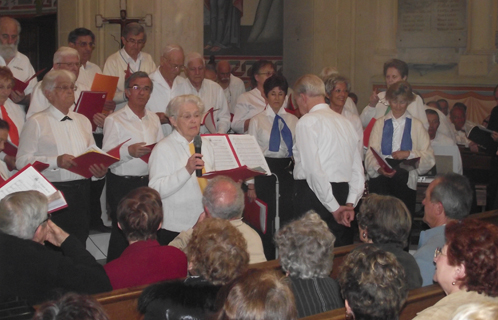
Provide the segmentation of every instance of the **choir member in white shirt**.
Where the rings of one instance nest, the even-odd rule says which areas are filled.
[[[75,75],[77,80],[79,76],[80,64],[80,57],[78,51],[69,47],[62,46],[55,52],[53,60],[53,70],[65,70],[69,71]],[[36,113],[43,111],[49,107],[50,103],[43,91],[41,82],[39,82],[33,90],[30,106],[26,115],[26,120],[28,119]],[[74,99],[77,101],[82,91],[87,91],[91,89],[83,84],[75,85]],[[69,109],[74,112],[74,103]]]
[[[147,73],[139,71],[131,75],[125,82],[126,89],[125,93],[128,99],[127,106],[113,113],[106,118],[104,128],[103,150],[107,151],[130,139],[119,148],[120,160],[111,166],[107,176],[107,199],[111,210],[112,228],[107,257],[107,262],[119,257],[128,245],[128,241],[117,225],[117,208],[120,201],[131,191],[139,187],[148,186],[148,166],[146,162],[139,158],[151,152],[145,146],[159,142],[164,136],[160,126],[159,117],[153,112],[146,109],[146,105],[153,90],[153,85]],[[164,167],[169,165],[163,162]]]
[[[21,133],[16,163],[18,168],[22,168],[28,164],[37,161],[49,164],[48,168],[41,172],[57,189],[62,191],[68,204],[68,208],[52,213],[52,221],[68,233],[74,235],[85,245],[89,232],[88,215],[90,192],[90,180],[68,170],[77,165],[73,159],[83,153],[90,147],[94,147],[95,143],[92,133],[92,127],[90,122],[85,116],[72,112],[70,109],[74,103],[75,75],[67,70],[53,70],[46,74],[43,80],[41,89],[45,94],[50,104],[48,108],[30,118],[26,123]],[[103,177],[108,169],[101,164],[94,164],[90,167],[90,171],[96,179]]]
[[[24,117],[24,112],[14,103],[9,99],[15,80],[11,70],[7,67],[0,67],[0,118],[6,121],[9,125],[8,143],[10,143],[18,147],[19,145],[19,137],[25,122]],[[0,158],[8,168],[8,176],[10,176],[16,172],[16,157],[0,152]]]
[[[77,28],[68,34],[68,46],[78,51],[80,58],[80,64],[79,73],[77,77],[76,86],[91,89],[94,78],[97,73],[102,74],[101,68],[97,65],[91,62],[92,53],[95,47],[95,35],[91,30],[84,28]],[[111,230],[104,225],[101,218],[102,210],[100,200],[105,183],[105,179],[100,179],[91,183],[91,204],[90,229],[102,232],[107,232]],[[113,100],[106,100],[104,107],[105,111],[96,113],[93,117],[93,121],[97,127],[93,134],[96,143],[98,147],[102,148],[103,134],[103,127],[106,115],[114,111],[116,104]]]
[[[185,72],[188,79],[184,83],[181,90],[182,94],[193,94],[201,98],[204,105],[204,111],[203,118],[212,108],[214,121],[216,127],[214,132],[210,132],[206,126],[202,125],[200,131],[202,134],[207,133],[227,133],[230,128],[230,110],[229,112],[227,101],[220,85],[213,81],[205,79],[205,62],[202,56],[199,53],[193,52],[186,56],[186,64]]]
[[[154,89],[148,102],[146,108],[151,111],[156,113],[160,120],[164,136],[169,135],[173,129],[166,115],[166,107],[171,99],[180,94],[179,90],[184,87],[185,79],[179,75],[184,67],[184,52],[181,46],[174,44],[170,44],[163,49],[160,60],[160,65],[154,72],[149,75],[154,85]]]
[[[354,128],[359,138],[358,150],[363,160],[363,128],[360,120],[357,114],[353,113],[347,108],[345,106],[348,99],[352,101],[348,96],[350,89],[350,85],[348,79],[338,74],[330,76],[324,80],[325,86],[326,96],[329,101],[329,105],[331,109],[339,114],[343,115],[346,119],[350,121]]]
[[[20,40],[21,26],[17,20],[10,17],[5,16],[0,18],[0,54],[6,64],[2,64],[10,68],[16,78],[22,81],[26,81],[34,75],[35,71],[28,57],[18,51],[18,45]],[[12,98],[14,103],[16,103],[25,113],[25,106],[29,106],[32,91],[37,83],[37,79],[35,76],[28,84],[24,92],[12,91]]]
[[[370,97],[368,105],[363,110],[360,116],[360,120],[362,121],[362,126],[366,128],[372,119],[378,119],[384,116],[389,112],[391,108],[386,98],[386,92],[379,92],[373,91]],[[396,59],[391,59],[384,64],[384,71],[383,69],[387,89],[396,82],[401,81],[407,81],[409,69],[407,64],[403,61]],[[429,127],[425,113],[425,106],[421,97],[415,94],[414,93],[415,99],[408,105],[407,109],[412,117],[416,118],[421,121],[425,129]],[[440,125],[440,132],[451,138],[452,140],[456,141],[455,135],[451,127],[451,123],[440,113],[441,124]]]
[[[249,125],[250,119],[264,110],[267,104],[264,92],[264,82],[275,73],[275,67],[271,61],[263,60],[259,60],[253,64],[252,68],[251,81],[253,88],[251,91],[246,92],[239,96],[234,111],[234,116],[231,125],[232,130],[237,133],[247,133]],[[285,99],[283,107],[287,108],[287,98]]]
[[[369,183],[369,189],[371,193],[394,196],[402,200],[413,215],[415,208],[417,179],[419,174],[425,174],[436,164],[428,133],[424,128],[421,122],[407,111],[407,107],[415,98],[409,83],[405,81],[399,81],[388,88],[386,98],[392,108],[387,115],[377,120],[370,135],[369,148],[366,154],[365,167],[370,178]],[[394,172],[388,173],[379,165],[370,148],[374,149],[391,167],[395,167],[404,160],[420,157],[418,168],[409,171],[397,167]]]
[[[150,75],[156,68],[156,66],[151,55],[142,51],[147,39],[144,27],[138,23],[133,22],[127,24],[123,29],[121,39],[124,45],[123,48],[108,57],[105,63],[103,72],[105,75],[109,75],[119,77],[117,88],[114,98],[114,102],[116,102],[116,110],[123,108],[126,104],[125,81],[128,76],[138,71],[143,71]]]
[[[194,95],[181,95],[172,99],[168,105],[166,113],[174,128],[171,134],[159,142],[153,150],[149,162],[149,174],[150,178],[149,187],[156,189],[162,197],[164,216],[162,228],[177,233],[192,228],[203,211],[202,198],[203,191],[207,184],[206,178],[196,178],[196,169],[207,172],[215,170],[214,154],[213,149],[208,140],[202,139],[201,154],[195,152],[193,143],[194,137],[199,134],[204,106],[200,98]]]
[[[292,170],[293,164],[292,151],[295,140],[295,128],[298,121],[297,117],[287,112],[283,107],[284,102],[287,95],[288,87],[287,80],[281,75],[274,74],[264,82],[264,90],[268,103],[265,110],[251,119],[247,133],[255,137],[265,157],[271,172],[277,175],[280,187],[279,204],[279,211],[281,226],[293,219],[293,184]],[[271,176],[259,176],[254,178],[254,183],[248,182],[248,197],[253,200],[257,197],[268,204],[268,221],[274,221],[276,208],[275,185],[275,178]],[[274,259],[275,249],[273,244],[274,228],[270,228],[265,234],[261,234],[265,249],[265,254],[268,259]]]
[[[8,140],[9,130],[10,130],[9,125],[5,120],[0,119],[0,152],[2,152],[4,148],[5,144]],[[0,161],[0,178],[4,180],[4,181],[8,179],[9,177],[9,171],[5,162],[4,161]]]
[[[231,66],[229,60],[220,60],[216,66],[217,78],[218,83],[224,91],[225,96],[227,100],[228,106],[231,114],[234,114],[234,109],[238,99],[240,95],[246,92],[245,85],[242,79],[235,76],[231,73]]]
[[[303,115],[299,120],[296,127],[296,143],[293,150],[295,162],[294,174],[296,194],[294,203],[296,215],[301,215],[312,209],[320,215],[337,238],[336,246],[348,245],[353,243],[353,231],[351,227],[351,222],[354,218],[354,208],[363,194],[364,186],[364,174],[358,147],[359,138],[350,122],[346,118],[331,110],[325,102],[325,87],[323,81],[315,75],[307,74],[298,79],[294,87],[294,95],[300,111]]]

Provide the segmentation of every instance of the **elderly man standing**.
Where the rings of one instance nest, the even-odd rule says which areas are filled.
[[[227,133],[230,128],[230,112],[228,108],[227,100],[224,95],[223,90],[217,83],[207,79],[205,79],[205,62],[202,56],[199,53],[193,52],[186,56],[186,74],[188,79],[182,87],[182,94],[193,94],[200,97],[205,106],[204,109],[204,115],[211,109],[213,109],[213,115],[216,128],[215,132],[210,132],[205,125],[201,125],[201,134],[206,133]]]
[[[266,261],[263,248],[262,242],[260,237],[256,231],[242,221],[242,216],[244,208],[244,195],[242,190],[238,184],[234,182],[231,178],[223,176],[218,176],[211,180],[204,191],[202,201],[204,208],[204,213],[202,213],[197,223],[206,218],[214,217],[227,220],[241,232],[247,242],[250,264],[262,262]],[[169,245],[185,250],[193,232],[193,227],[186,231],[182,231]]]
[[[50,215],[47,215],[47,198],[42,194],[36,191],[25,191],[9,194],[0,201],[0,266],[0,301],[15,298],[26,299],[28,303],[34,305],[50,298],[60,290],[91,294],[113,290],[104,269],[76,238],[63,230],[50,220]],[[61,252],[57,252],[44,245],[46,241],[59,248]]]
[[[437,177],[428,187],[423,201],[424,209],[424,214],[423,221],[429,225],[430,229],[421,232],[418,246],[418,250],[414,253],[414,257],[419,265],[423,281],[423,287],[432,284],[435,270],[434,259],[434,253],[436,248],[445,246],[445,226],[449,221],[456,220],[461,220],[469,214],[471,209],[473,193],[468,179],[461,175],[452,173]]]
[[[297,80],[294,90],[297,104],[303,117],[298,121],[296,128],[296,143],[293,150],[295,161],[294,176],[296,189],[295,200],[296,215],[300,216],[310,210],[315,210],[327,224],[337,239],[336,246],[348,245],[353,243],[353,231],[351,227],[351,222],[354,218],[354,208],[363,194],[364,186],[364,179],[363,168],[358,148],[359,138],[352,125],[345,117],[331,110],[325,102],[325,87],[323,81],[315,75],[307,74]]]
[[[80,67],[80,57],[78,51],[70,47],[62,46],[55,52],[53,60],[53,70],[66,70],[70,72],[78,79]],[[42,81],[37,84],[33,90],[30,106],[26,115],[26,119],[28,119],[36,113],[40,112],[46,109],[50,106],[50,102],[46,97],[42,89]],[[81,83],[75,86],[74,97],[75,101],[77,101],[82,91],[90,90],[90,88]],[[74,105],[72,105],[70,110],[74,112]]]
[[[166,108],[170,100],[179,94],[179,88],[183,87],[186,80],[183,77],[179,76],[183,68],[184,62],[184,52],[181,46],[174,44],[169,44],[162,51],[160,62],[160,66],[152,73],[150,74],[150,78],[153,82],[154,88],[146,107],[149,110],[157,114],[161,122],[161,126],[164,136],[170,135],[173,129],[166,114]]]
[[[33,116],[27,121],[21,133],[16,162],[17,168],[22,168],[28,164],[40,161],[50,166],[41,173],[57,188],[62,191],[68,204],[67,208],[59,211],[53,215],[53,221],[65,231],[75,236],[85,245],[89,232],[89,224],[88,220],[90,192],[90,180],[69,170],[76,165],[74,158],[82,154],[90,147],[94,147],[95,143],[92,133],[92,127],[90,121],[83,115],[70,111],[74,105],[75,75],[67,70],[53,70],[46,74],[41,84],[40,90],[44,93],[49,102],[49,107]],[[102,178],[107,173],[107,167],[95,164],[90,167],[90,171],[95,178]]]
[[[34,75],[35,71],[28,57],[18,51],[18,46],[20,39],[21,26],[17,20],[10,17],[0,17],[0,54],[16,78],[22,81],[26,81]],[[37,82],[36,76],[29,83],[24,92],[17,92],[13,91],[11,95],[13,100],[17,104],[22,105],[22,110],[25,110],[24,106],[29,106],[32,91]]]
[[[138,71],[143,71],[150,75],[156,68],[156,66],[150,54],[141,51],[146,43],[147,37],[143,26],[138,23],[133,22],[126,25],[123,29],[121,39],[125,47],[108,57],[105,63],[103,71],[105,75],[109,75],[119,77],[118,84],[114,100],[117,104],[116,109],[122,109],[127,103],[127,97],[125,91],[125,80],[130,75]]]
[[[131,191],[139,187],[148,185],[148,164],[139,158],[151,152],[145,146],[159,142],[164,137],[161,128],[159,118],[155,113],[145,108],[154,86],[147,74],[139,71],[131,75],[125,82],[125,91],[128,101],[125,107],[113,113],[106,118],[104,128],[103,150],[107,151],[129,139],[120,149],[120,161],[112,165],[107,176],[107,196],[109,205],[111,209],[112,228],[107,257],[107,262],[119,257],[124,249],[128,246],[128,241],[117,225],[117,208],[120,201]]]
[[[222,88],[226,97],[230,113],[234,114],[234,108],[236,104],[238,98],[242,93],[246,92],[244,82],[239,78],[235,76],[231,73],[231,67],[229,61],[223,60],[219,61],[216,67],[218,83]]]

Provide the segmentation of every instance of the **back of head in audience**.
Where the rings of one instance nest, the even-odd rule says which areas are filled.
[[[23,191],[9,194],[0,201],[0,231],[10,235],[29,240],[33,239],[34,235],[38,228],[48,217],[48,202],[46,196],[37,191]]]
[[[398,198],[390,196],[374,194],[370,194],[363,202],[357,215],[358,225],[360,229],[360,238],[363,237],[374,243],[393,243],[398,244],[404,247],[407,245],[408,238],[411,227],[411,216],[405,204]]]
[[[124,197],[119,204],[117,214],[117,218],[119,226],[129,241],[132,242],[143,240],[156,239],[157,230],[161,227],[163,220],[163,214],[161,197],[157,191],[148,187],[141,187],[133,190]]]
[[[249,271],[236,280],[231,286],[227,288],[228,294],[221,311],[218,316],[218,320],[292,320],[297,319],[297,312],[292,291],[284,276],[276,270],[255,269]]]
[[[491,302],[479,302],[477,303],[470,303],[460,306],[454,313],[450,320],[483,320],[498,319],[498,304]]]
[[[203,277],[214,285],[224,285],[240,275],[247,269],[249,258],[246,241],[242,235],[229,221],[216,218],[203,219],[193,230],[192,236],[187,246],[186,251],[189,263],[189,272],[194,275]]]
[[[405,277],[404,269],[393,254],[386,252],[371,245],[367,245],[354,250],[349,254],[344,262],[338,279],[346,306],[346,312],[351,315],[357,320],[397,320],[408,293]]]
[[[328,277],[333,267],[333,252],[335,237],[330,231],[326,223],[322,220],[318,214],[313,211],[309,211],[302,217],[284,226],[275,236],[275,243],[279,250],[280,262],[283,270],[293,277],[303,278]]]
[[[321,71],[319,75],[320,79],[321,77],[322,81],[324,81],[329,77],[333,75],[335,75],[339,74],[339,73],[336,67],[324,67]]]
[[[473,193],[469,180],[465,176],[454,173],[449,173],[444,175],[438,176],[434,183],[433,189],[426,191],[430,193],[430,202],[433,204],[441,204],[447,219],[451,219],[460,220],[468,216],[471,210]]]
[[[237,219],[242,216],[244,208],[244,193],[238,184],[230,178],[225,176],[219,176],[209,181],[209,182],[204,192],[202,201],[205,209],[208,214],[213,217],[228,220]]]
[[[34,315],[33,320],[110,320],[103,308],[93,297],[73,293],[69,293],[54,301],[49,301],[41,305]]]

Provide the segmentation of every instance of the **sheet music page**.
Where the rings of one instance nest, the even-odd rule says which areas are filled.
[[[265,170],[267,175],[271,175],[270,170],[259,145],[254,137],[248,134],[242,135],[230,135],[228,136],[231,141],[237,155],[241,164],[241,165],[245,165],[249,168],[255,168],[260,167]]]
[[[32,167],[28,167],[22,172],[12,180],[8,182],[0,188],[0,200],[9,194],[14,192],[34,190],[38,191],[42,193],[47,197],[51,195],[57,191],[41,174]]]
[[[226,170],[231,169],[239,167],[227,140],[227,135],[203,135],[202,138],[209,140],[213,148],[215,161],[215,167],[217,171]]]

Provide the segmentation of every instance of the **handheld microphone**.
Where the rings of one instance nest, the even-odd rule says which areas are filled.
[[[195,135],[193,142],[195,149],[195,153],[197,153],[201,154],[202,140],[200,136],[201,135],[197,135],[196,137]],[[197,177],[201,177],[202,175],[202,169],[196,169],[196,175]]]

